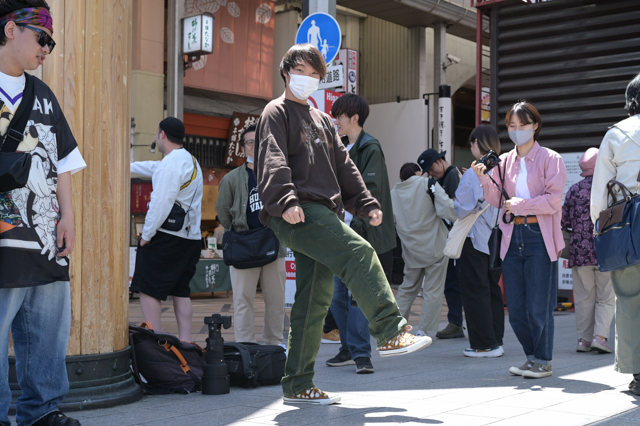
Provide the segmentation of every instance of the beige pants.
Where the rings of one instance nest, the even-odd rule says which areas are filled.
[[[420,291],[424,277],[423,304],[421,311],[419,325],[419,330],[426,332],[438,330],[444,294],[444,286],[449,258],[443,257],[440,261],[427,267],[413,269],[405,266],[403,282],[398,290],[396,301],[403,317],[409,318],[410,310],[415,299]]]
[[[250,342],[257,343],[255,332],[255,311],[254,302],[259,279],[265,304],[263,338],[264,344],[273,345],[283,343],[285,292],[285,285],[286,275],[284,258],[280,257],[275,261],[262,267],[247,269],[237,269],[230,266],[230,273],[233,291],[234,315],[234,324],[235,338],[237,342]]]
[[[616,325],[615,370],[621,373],[630,374],[640,374],[640,332],[638,328],[640,321],[640,264],[630,267],[610,272],[616,299]]]
[[[596,334],[608,338],[611,324],[615,311],[615,297],[609,272],[600,272],[597,266],[581,266],[572,268],[574,298],[577,336],[590,342]]]

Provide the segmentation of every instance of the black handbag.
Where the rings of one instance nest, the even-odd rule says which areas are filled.
[[[35,99],[33,87],[33,81],[32,77],[25,73],[25,89],[23,95],[23,99],[12,119],[0,145],[0,192],[8,192],[26,186],[28,179],[32,160],[30,152],[15,152],[18,146],[24,138],[24,131]]]
[[[185,218],[191,209],[191,204],[188,210],[186,212],[180,203],[176,201],[173,206],[167,218],[161,226],[161,228],[167,230],[176,232],[179,231],[183,228]],[[195,157],[192,156],[194,167],[192,175],[189,181],[182,185],[180,191],[189,186],[189,185],[195,178],[197,174],[196,162]],[[197,190],[192,197],[191,203],[192,204],[195,197]]]
[[[276,260],[278,256],[279,248],[279,241],[271,229],[265,226],[260,228],[243,231],[234,231],[232,225],[229,230],[224,233],[222,245],[223,247],[223,260],[226,265],[235,267],[237,269],[246,269],[264,266]]]
[[[607,189],[613,200],[613,204],[601,212],[596,222],[594,232],[594,244],[598,262],[598,267],[601,272],[613,271],[640,264],[640,194],[634,194],[623,184],[615,180],[610,180],[607,185]],[[613,189],[618,186],[622,194],[623,199],[618,202]],[[640,180],[640,173],[637,178]]]
[[[499,221],[502,205],[502,201],[504,197],[503,193],[501,190],[498,212],[495,225],[492,230],[488,243],[489,249],[489,270],[494,271],[501,270],[501,261],[500,254],[501,248],[502,232],[499,226]],[[504,177],[500,173],[501,169],[498,164],[498,174],[501,180],[501,184],[504,185]]]

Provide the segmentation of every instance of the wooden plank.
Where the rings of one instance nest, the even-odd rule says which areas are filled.
[[[84,102],[84,136],[88,143],[84,153],[88,169],[84,176],[83,197],[84,204],[83,215],[82,276],[82,304],[83,308],[81,330],[81,354],[99,354],[99,337],[102,331],[100,327],[100,305],[107,302],[100,299],[101,293],[100,288],[109,284],[102,282],[102,269],[107,268],[109,252],[103,249],[103,236],[110,223],[100,223],[102,209],[113,200],[103,196],[103,185],[108,188],[109,184],[108,180],[104,182],[102,172],[104,159],[101,147],[112,142],[103,140],[101,128],[103,104],[101,87],[103,63],[102,44],[105,39],[103,26],[104,0],[86,0],[84,33],[85,33],[85,59],[84,77],[85,81]],[[109,232],[116,231],[109,228]]]
[[[129,147],[130,119],[130,98],[131,64],[129,60],[131,56],[132,4],[129,0],[118,0],[114,25],[118,29],[115,47],[116,51],[115,62],[115,93],[116,123],[116,146],[118,147],[117,168],[112,175],[117,178],[119,185],[118,228],[121,232],[116,232],[116,251],[118,258],[113,274],[113,291],[114,323],[112,332],[113,338],[112,346],[114,351],[122,350],[128,346],[128,306],[129,302],[128,291],[129,265],[129,238],[127,230],[129,229],[130,189]]]
[[[63,73],[64,101],[61,105],[66,118],[78,144],[80,152],[86,157],[84,139],[84,129],[83,125],[84,115],[84,36],[85,4],[84,0],[65,0],[64,41],[64,62]],[[74,251],[71,256],[70,271],[72,316],[70,338],[67,355],[77,355],[81,353],[82,299],[82,287],[83,225],[83,185],[85,174],[92,172],[89,168],[75,174],[72,178],[73,192],[73,204],[75,219],[76,243]]]
[[[52,35],[57,44],[53,53],[48,56],[43,65],[43,79],[49,86],[56,96],[60,105],[63,105],[64,99],[64,63],[65,45],[64,41],[65,33],[65,0],[54,0],[49,2],[53,21],[53,31]]]

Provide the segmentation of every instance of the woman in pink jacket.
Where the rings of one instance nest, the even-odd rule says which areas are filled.
[[[499,227],[502,231],[501,251],[502,267],[510,323],[528,359],[521,367],[511,367],[509,371],[513,374],[531,378],[551,377],[554,328],[553,312],[557,302],[557,261],[564,244],[561,228],[562,198],[566,180],[566,170],[560,155],[549,149],[540,146],[536,140],[542,127],[542,120],[536,108],[524,100],[513,105],[507,113],[506,118],[510,138],[516,145],[514,149],[501,156],[501,168],[505,174],[503,183],[496,172],[491,173],[493,178],[500,188],[485,174],[486,165],[474,162],[473,167],[481,182],[486,200],[493,205],[503,209]],[[501,198],[503,188],[509,199]]]

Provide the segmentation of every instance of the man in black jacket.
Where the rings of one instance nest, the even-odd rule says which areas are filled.
[[[457,338],[464,338],[461,291],[456,268],[456,264],[454,259],[450,259],[446,276],[444,292],[448,307],[448,314],[447,316],[449,323],[445,329],[439,331],[435,336],[442,339]],[[458,170],[455,166],[451,165],[444,159],[446,151],[439,153],[435,149],[430,149],[423,152],[418,159],[418,163],[422,169],[432,177],[437,179],[439,183],[452,200],[455,199],[455,193],[458,187],[460,179],[460,174]],[[450,229],[453,224],[448,224]]]

